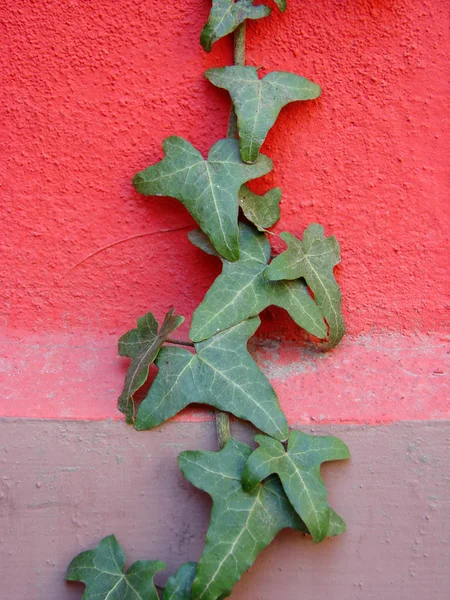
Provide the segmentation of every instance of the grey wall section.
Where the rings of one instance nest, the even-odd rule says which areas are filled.
[[[64,600],[81,598],[83,585],[63,582],[65,568],[75,554],[96,545],[102,537],[114,532],[125,549],[129,562],[142,558],[166,560],[169,574],[183,562],[199,558],[207,526],[210,504],[207,497],[184,480],[177,466],[176,456],[181,449],[215,449],[214,425],[172,423],[152,432],[135,432],[122,423],[0,420],[0,599],[5,600]],[[419,422],[380,427],[315,427],[312,432],[337,434],[349,444],[353,460],[327,466],[322,470],[330,490],[330,503],[347,520],[348,532],[339,538],[315,545],[306,537],[290,530],[281,533],[234,589],[232,600],[347,600],[356,599],[393,600],[446,600],[450,597],[449,464],[450,422]],[[235,425],[239,439],[249,441],[249,432]]]

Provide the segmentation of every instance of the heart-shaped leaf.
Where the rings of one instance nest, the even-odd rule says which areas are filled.
[[[257,160],[260,148],[283,107],[289,103],[295,101],[315,99],[320,95],[321,89],[318,85],[300,76],[286,72],[272,72],[259,80],[257,71],[254,67],[233,66],[229,67],[208,69],[204,74],[215,86],[229,90],[237,117],[240,142],[241,157],[245,163],[252,163]]]
[[[231,261],[239,259],[238,232],[238,216],[239,204],[238,195],[241,186],[248,181],[266,174],[272,169],[272,161],[262,154],[253,165],[246,165],[240,158],[238,141],[234,139],[221,139],[211,148],[207,161],[188,141],[173,135],[163,142],[163,148],[166,155],[163,160],[139,173],[133,178],[133,184],[137,191],[147,196],[171,196],[181,201],[211,241],[218,253]]]
[[[277,397],[270,383],[246,349],[247,339],[254,334],[260,323],[259,317],[244,321],[202,342],[195,344],[196,355],[182,348],[166,347],[161,350],[156,361],[159,371],[147,396],[138,409],[135,425],[136,429],[141,430],[153,428],[170,418],[191,403],[207,404],[251,422],[259,429],[278,439],[286,439],[288,432],[287,422],[280,408]]]
[[[288,244],[288,249],[273,260],[265,272],[265,278],[271,281],[304,279],[314,294],[315,300],[321,309],[329,327],[329,340],[326,348],[334,347],[342,338],[345,332],[345,328],[341,310],[341,293],[333,273],[333,269],[340,261],[340,251],[339,244],[334,236],[325,237],[323,226],[316,224],[312,224],[304,231],[303,242],[288,232],[281,233],[281,238]]]
[[[175,574],[170,577],[165,585],[162,600],[191,600],[191,594],[192,584],[196,575],[197,563],[193,562],[189,562],[184,564],[177,570]]]
[[[245,185],[241,187],[239,194],[239,202],[244,214],[246,218],[256,226],[259,231],[272,227],[280,219],[280,210],[279,206],[282,192],[280,188],[273,188],[261,196],[253,192]]]
[[[223,259],[223,269],[194,313],[190,333],[191,339],[196,342],[209,338],[217,332],[228,328],[252,316],[257,315],[269,305],[275,305],[287,310],[296,323],[310,333],[320,338],[325,338],[327,331],[322,313],[310,295],[303,280],[269,282],[264,275],[271,253],[270,245],[265,235],[257,231],[254,227],[240,223],[240,235],[241,259],[232,263]],[[196,242],[191,235],[191,241]],[[199,240],[198,234],[195,239]]]
[[[125,414],[128,423],[132,423],[134,419],[134,406],[133,395],[145,382],[148,376],[149,367],[154,361],[160,349],[167,338],[184,321],[184,317],[175,315],[173,307],[166,315],[162,325],[158,333],[158,323],[151,311],[137,320],[137,328],[126,333],[119,339],[118,346],[119,355],[131,358],[131,363],[127,371],[123,390],[119,398],[118,405],[119,410]]]
[[[66,572],[65,579],[69,581],[81,581],[87,586],[82,598],[86,600],[160,600],[153,581],[154,575],[167,567],[162,561],[147,561],[143,560],[133,563],[125,575],[123,571],[126,561],[125,554],[113,534],[102,539],[98,546],[93,550],[83,552],[72,560]]]
[[[241,478],[243,470],[251,451],[249,447],[231,438],[220,452],[194,451],[184,451],[179,456],[179,463],[182,473],[193,485],[209,494],[213,501],[210,524],[207,534],[205,547],[197,568],[197,574],[192,586],[192,600],[215,600],[229,596],[233,587],[245,572],[254,562],[259,554],[274,538],[279,531],[285,528],[291,528],[306,532],[305,526],[293,509],[276,477],[270,479],[249,494],[242,489]]]
[[[262,5],[254,6],[253,0],[213,0],[212,6],[208,20],[201,33],[200,42],[203,48],[206,52],[210,52],[214,42],[234,31],[237,27],[247,19],[256,20],[268,16],[271,11],[269,7]],[[278,2],[283,2],[283,0],[278,0]]]
[[[311,436],[298,431],[291,431],[289,438],[287,452],[280,442],[266,436],[260,435],[254,436],[260,447],[251,454],[245,467],[242,479],[244,488],[248,493],[257,488],[258,484],[267,477],[275,473],[280,477],[284,489],[292,505],[306,525],[315,542],[320,542],[328,535],[330,523],[331,509],[327,502],[327,490],[320,473],[320,467],[323,462],[346,459],[350,457],[348,447],[338,438],[330,436]]]

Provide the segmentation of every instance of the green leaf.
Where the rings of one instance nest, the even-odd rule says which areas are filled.
[[[197,568],[197,575],[192,586],[192,600],[214,600],[229,596],[233,587],[245,572],[253,563],[261,551],[271,542],[279,531],[285,528],[292,528],[305,532],[306,528],[289,503],[278,479],[274,477],[267,481],[250,494],[244,492],[241,482],[242,471],[252,450],[247,446],[231,438],[220,452],[194,451],[184,451],[179,456],[179,463],[182,473],[193,485],[209,494],[213,501],[210,525],[207,533],[205,547]]]
[[[163,148],[166,155],[163,160],[139,173],[133,178],[133,184],[137,191],[145,195],[154,196],[172,196],[182,202],[209,238],[219,254],[231,261],[239,259],[238,234],[238,195],[241,185],[252,179],[265,175],[272,169],[272,161],[262,154],[254,165],[246,165],[240,158],[238,141],[234,139],[221,139],[211,148],[207,161],[188,141],[176,136],[172,136],[163,141]]]
[[[266,436],[260,435],[255,436],[255,440],[259,443],[260,447],[251,454],[243,473],[243,486],[248,493],[256,488],[258,483],[270,475],[276,473],[280,478],[284,489],[291,503],[308,528],[315,542],[323,540],[329,532],[331,511],[327,501],[327,490],[320,474],[320,467],[323,462],[350,458],[348,447],[338,438],[330,436],[311,436],[298,431],[291,431],[289,438],[287,452],[280,442]],[[339,527],[339,518],[334,520],[333,527]]]
[[[256,20],[268,16],[271,11],[269,7],[262,5],[254,6],[253,0],[239,0],[235,2],[234,0],[213,0],[212,6],[208,20],[201,33],[200,42],[203,48],[206,52],[210,52],[213,44],[218,40],[232,32],[242,23],[247,19],[251,19]]]
[[[287,232],[281,233],[281,238],[288,244],[288,249],[273,260],[266,271],[264,276],[269,280],[273,281],[286,280],[293,280],[303,277],[314,294],[315,300],[321,309],[329,327],[329,335],[328,348],[334,347],[342,338],[345,332],[345,328],[341,310],[341,292],[333,274],[333,269],[340,261],[340,245],[334,236],[325,237],[323,226],[316,224],[312,224],[304,231],[303,242]]]
[[[161,347],[171,333],[180,326],[185,317],[175,315],[173,307],[166,315],[163,323],[158,333],[158,323],[153,314],[149,312],[137,320],[138,327],[124,334],[119,340],[118,347],[119,355],[128,357],[132,359],[127,372],[123,389],[118,401],[118,409],[125,414],[128,423],[132,423],[134,419],[134,406],[133,395],[145,382],[148,376],[149,367],[154,361]]]
[[[345,532],[346,530],[346,525],[344,520],[330,507],[330,520],[327,535],[327,537],[335,537]]]
[[[258,314],[269,305],[275,305],[287,310],[295,322],[310,333],[320,338],[325,338],[327,331],[321,311],[311,297],[303,280],[270,282],[264,277],[271,251],[270,245],[265,235],[251,226],[240,223],[240,239],[241,257],[239,261],[232,263],[223,259],[223,271],[215,281],[194,313],[190,333],[191,339],[195,342],[201,341],[250,317]]]
[[[259,231],[272,227],[280,219],[280,210],[279,206],[282,192],[280,188],[273,188],[261,196],[254,193],[245,186],[241,187],[239,194],[239,202],[245,216],[250,221],[256,226]]]
[[[189,562],[184,564],[178,569],[176,573],[169,578],[165,586],[162,600],[191,600],[191,588],[196,575],[197,563],[195,562]]]
[[[304,78],[288,72],[272,72],[261,79],[258,78],[257,69],[253,67],[232,66],[230,67],[208,69],[205,73],[206,78],[215,85],[229,91],[237,115],[241,156],[244,162],[252,163],[257,160],[260,148],[283,107],[289,103],[295,101],[314,99],[320,95],[321,87]]]
[[[195,229],[188,232],[188,238],[191,242],[195,246],[204,251],[204,252],[213,256],[219,256],[206,235],[199,229]]]
[[[277,397],[271,385],[247,351],[246,346],[248,338],[253,335],[260,324],[259,318],[254,318],[245,321],[202,342],[195,344],[196,355],[180,347],[166,347],[161,350],[156,361],[159,371],[147,396],[138,409],[135,426],[138,431],[155,427],[174,415],[191,403],[209,404],[223,411],[230,412],[239,418],[250,421],[259,429],[278,439],[286,439],[288,432],[287,422],[279,406]]]
[[[287,4],[286,0],[274,0],[274,1],[281,12],[285,12],[286,8],[287,8]]]
[[[159,596],[153,582],[153,577],[157,572],[167,567],[162,561],[136,561],[124,575],[123,571],[126,561],[125,554],[113,534],[102,539],[98,546],[93,550],[83,552],[72,560],[66,572],[65,579],[71,581],[81,581],[87,586],[82,598],[86,600],[158,600]]]

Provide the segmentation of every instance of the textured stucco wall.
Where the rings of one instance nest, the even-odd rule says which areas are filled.
[[[165,1],[18,1],[2,5],[3,40],[0,101],[5,123],[2,135],[1,186],[8,234],[2,240],[3,261],[4,327],[51,331],[121,331],[151,305],[160,314],[173,302],[189,317],[219,268],[187,242],[186,233],[192,222],[186,211],[173,199],[146,200],[133,191],[130,181],[134,173],[162,156],[161,141],[171,133],[185,136],[204,153],[226,130],[229,98],[202,78],[207,67],[231,64],[230,40],[220,41],[209,56],[203,52],[197,40],[209,6],[208,0]],[[283,17],[275,11],[270,18],[248,26],[248,64],[297,72],[319,83],[325,92],[318,101],[288,106],[264,147],[276,166],[263,185],[278,184],[283,190],[282,219],[276,230],[287,228],[299,234],[311,221],[318,221],[341,240],[343,259],[339,272],[350,334],[374,329],[437,331],[444,323],[446,177],[448,143],[442,129],[448,89],[447,47],[448,3],[444,0],[335,1],[325,3],[293,2]],[[186,230],[140,238],[102,252],[70,271],[77,263],[104,246],[130,236],[185,226]],[[288,320],[270,326],[273,333],[284,333]]]
[[[203,79],[204,69],[231,63],[231,40],[219,41],[209,56],[202,51],[197,38],[209,11],[209,1],[32,1],[21,0],[0,6],[4,45],[0,58],[0,109],[3,115],[0,145],[1,242],[0,303],[0,368],[3,414],[14,416],[98,418],[117,415],[110,397],[117,394],[124,367],[114,356],[117,337],[132,326],[136,318],[151,308],[159,318],[172,304],[187,318],[183,331],[187,333],[192,312],[219,271],[218,261],[190,245],[186,235],[194,223],[184,208],[174,199],[145,199],[132,190],[132,174],[162,157],[161,141],[170,134],[183,135],[204,152],[225,133],[230,99]],[[443,334],[450,304],[446,287],[448,139],[444,129],[448,86],[448,6],[446,1],[335,1],[314,3],[291,1],[288,11],[248,25],[247,63],[269,70],[284,69],[308,76],[325,90],[318,101],[294,104],[284,109],[263,150],[274,159],[275,171],[255,186],[259,191],[276,184],[283,188],[282,218],[275,231],[287,229],[300,235],[310,222],[318,221],[341,241],[343,259],[337,273],[343,292],[348,337],[324,374],[331,397],[325,397],[315,382],[308,386],[312,407],[296,408],[299,375],[306,371],[299,356],[294,357],[275,340],[299,338],[299,331],[281,309],[266,310],[260,336],[272,340],[265,349],[265,364],[279,362],[284,374],[278,389],[284,405],[306,420],[313,418],[375,421],[449,416],[448,395],[441,375],[447,371]],[[97,349],[106,350],[107,361],[91,359]],[[378,375],[380,367],[385,376],[385,395]],[[26,393],[31,380],[37,394]],[[423,394],[436,403],[418,400]],[[319,358],[306,369],[311,374]],[[341,396],[337,404],[329,398]]]
[[[204,153],[226,130],[230,98],[203,79],[205,69],[232,63],[231,40],[221,40],[207,56],[197,42],[210,0],[39,0],[0,2],[0,107],[2,127],[0,138],[0,416],[50,419],[46,422],[0,419],[0,574],[2,599],[80,598],[80,588],[63,586],[61,575],[71,555],[115,530],[132,560],[154,552],[167,559],[171,570],[200,551],[208,504],[182,480],[175,466],[175,455],[181,448],[213,444],[212,424],[170,424],[142,438],[121,424],[104,421],[121,418],[115,407],[128,361],[116,357],[116,339],[150,308],[160,318],[172,304],[187,318],[180,335],[187,335],[191,314],[220,270],[218,261],[190,245],[186,233],[195,225],[186,210],[173,198],[145,199],[134,192],[130,180],[137,171],[162,158],[161,140],[172,134],[184,136]],[[292,426],[342,423],[337,431],[350,445],[354,461],[327,472],[333,501],[346,517],[350,531],[339,540],[312,547],[304,538],[284,533],[236,588],[236,599],[267,600],[274,597],[297,600],[300,591],[313,600],[445,600],[450,593],[448,534],[444,531],[448,481],[450,402],[448,332],[448,180],[448,2],[444,0],[334,0],[315,2],[288,0],[288,12],[248,25],[247,61],[262,71],[289,70],[313,79],[325,90],[318,101],[293,104],[283,110],[263,149],[274,161],[275,171],[253,186],[261,192],[276,184],[283,189],[282,219],[275,229],[301,234],[309,222],[319,222],[342,243],[342,264],[337,268],[348,335],[339,347],[324,356],[302,345],[302,335],[281,309],[267,309],[252,351],[273,384]],[[212,417],[197,408],[181,414],[180,421],[205,421]],[[193,512],[178,509],[182,496]],[[200,528],[191,533],[191,520]],[[70,419],[99,421],[71,423]]]

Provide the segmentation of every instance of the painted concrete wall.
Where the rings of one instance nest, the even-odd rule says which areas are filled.
[[[60,422],[56,427],[53,421],[4,420],[0,425],[0,464],[6,474],[0,488],[1,501],[0,560],[3,600],[74,600],[81,597],[83,586],[63,583],[65,568],[74,555],[95,544],[104,536],[114,531],[127,553],[128,565],[141,558],[165,560],[168,570],[156,576],[159,585],[185,561],[199,559],[207,527],[210,503],[207,497],[182,478],[175,459],[181,450],[203,448],[213,450],[217,447],[213,424],[169,423],[152,434],[135,432],[119,423]],[[430,600],[448,600],[450,574],[448,567],[450,484],[444,475],[448,462],[449,424],[421,422],[378,427],[338,426],[307,428],[307,432],[331,433],[342,438],[352,449],[352,461],[329,465],[323,469],[330,490],[329,501],[347,521],[349,531],[338,538],[314,545],[309,538],[293,531],[283,531],[261,555],[235,588],[231,600]],[[249,442],[249,432],[237,426],[234,433],[243,441]]]
[[[14,469],[7,461],[0,464],[1,485],[60,467],[31,440],[37,435],[33,419],[50,419],[48,435],[56,440],[66,420],[92,421],[89,436],[104,435],[105,419],[121,420],[115,408],[127,362],[116,357],[116,339],[150,308],[160,318],[172,304],[187,318],[182,333],[187,334],[191,316],[221,267],[188,243],[187,232],[195,225],[186,210],[173,199],[145,199],[134,192],[130,180],[137,171],[162,158],[161,140],[172,134],[184,136],[204,153],[225,133],[229,107],[228,95],[210,85],[201,75],[207,68],[231,64],[231,41],[222,39],[207,56],[198,44],[198,35],[209,11],[209,0],[168,1],[99,0],[20,0],[0,5],[2,45],[0,56],[0,110],[3,116],[0,143],[0,416],[17,419],[15,433],[35,450],[15,455]],[[282,217],[274,231],[288,230],[299,235],[313,220],[324,225],[327,234],[339,237],[343,260],[336,273],[343,291],[347,336],[337,349],[323,356],[314,351],[282,310],[267,309],[252,349],[258,362],[271,380],[292,425],[330,424],[387,425],[386,429],[357,429],[388,448],[382,457],[373,451],[373,465],[361,470],[357,461],[331,475],[331,490],[344,490],[337,478],[349,473],[356,485],[368,486],[372,469],[379,469],[387,510],[373,500],[372,515],[383,509],[390,524],[400,518],[394,505],[405,506],[404,515],[415,507],[416,487],[395,487],[401,464],[394,446],[398,428],[387,424],[408,420],[407,434],[433,448],[435,422],[440,421],[446,446],[450,413],[448,327],[448,181],[448,3],[443,0],[333,0],[313,3],[290,0],[288,12],[248,26],[247,62],[265,71],[293,70],[320,84],[324,91],[319,100],[287,106],[262,149],[274,160],[275,171],[253,186],[257,192],[278,184],[283,190]],[[349,504],[347,541],[336,541],[330,561],[349,543],[349,562],[359,539],[368,551],[353,568],[355,576],[379,551],[381,572],[396,563],[380,542],[391,527],[380,518],[352,523]],[[66,501],[52,495],[48,523],[60,558],[105,536],[119,520],[94,519],[90,503],[80,500],[78,519],[86,526],[78,548],[71,544],[72,530],[64,528],[64,541],[57,536]],[[444,535],[430,538],[434,559],[424,562],[420,579],[407,579],[408,599],[424,600],[424,583],[438,576],[432,599],[448,597],[450,585],[434,561],[439,553],[449,557]],[[332,589],[348,598],[387,598],[374,581],[363,588],[342,562],[341,571],[319,590],[310,589],[310,598],[333,598]],[[10,514],[5,487],[0,496],[1,518],[13,516],[18,529],[8,529],[8,546],[25,524],[38,522],[30,488],[14,488],[16,512]],[[444,485],[445,452],[435,470],[426,460],[416,480],[435,477]],[[211,415],[195,407],[178,418],[181,422],[211,420]],[[33,596],[48,598],[63,566]],[[419,551],[413,543],[396,553],[407,561]],[[420,513],[436,494],[427,483],[427,497],[419,495]],[[180,481],[171,479],[163,484],[168,494],[178,495]],[[103,477],[116,477],[115,467],[106,461]],[[171,428],[166,443],[177,444],[178,429]],[[319,552],[311,562],[311,575],[323,559]],[[85,494],[95,496],[96,476],[90,482]],[[37,562],[27,554],[29,572],[37,572]],[[137,534],[136,548],[146,549],[145,539]],[[162,533],[155,546],[167,552]],[[267,600],[263,589],[250,596]],[[8,564],[18,568],[13,549]],[[11,446],[0,437],[3,453]],[[125,481],[121,479],[119,494],[125,495]],[[400,598],[400,578],[393,597]],[[122,539],[129,549],[134,541]]]

